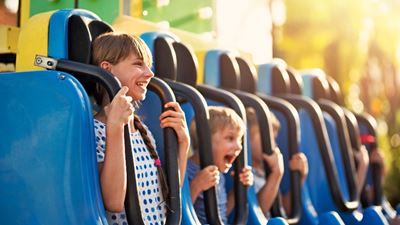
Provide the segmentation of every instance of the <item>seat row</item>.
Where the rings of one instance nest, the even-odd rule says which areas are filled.
[[[359,149],[361,144],[366,144],[369,149],[374,147],[372,142],[360,143],[360,136],[376,136],[373,119],[364,115],[358,115],[344,108],[339,101],[337,84],[322,74],[313,72],[305,76],[300,76],[283,62],[278,60],[258,66],[258,72],[252,65],[235,53],[227,50],[209,50],[203,59],[204,75],[198,77],[198,61],[192,49],[171,32],[147,32],[140,35],[147,44],[153,55],[155,77],[149,86],[150,92],[139,111],[157,140],[159,151],[166,170],[170,190],[174,200],[171,204],[172,210],[168,215],[167,224],[199,224],[193,208],[187,178],[181,190],[178,185],[176,139],[171,129],[160,129],[159,124],[150,121],[157,121],[164,102],[175,101],[180,102],[189,123],[194,117],[198,122],[198,135],[201,152],[201,168],[213,164],[209,129],[207,125],[207,105],[221,105],[233,108],[245,121],[246,117],[245,107],[251,107],[255,109],[260,126],[263,152],[272,154],[272,148],[269,110],[277,115],[282,127],[277,140],[286,162],[300,150],[307,156],[310,169],[305,184],[302,188],[298,172],[285,172],[280,188],[282,193],[291,192],[292,212],[287,216],[278,198],[273,205],[270,218],[266,218],[262,213],[253,187],[246,188],[230,176],[225,177],[228,181],[227,189],[233,188],[235,195],[235,207],[228,223],[236,224],[388,224],[384,216],[393,217],[394,212],[390,207],[376,208],[385,205],[380,183],[371,178],[367,180],[375,190],[373,200],[360,205],[360,194],[357,190],[353,149]],[[107,224],[99,186],[94,143],[92,107],[90,99],[94,83],[102,83],[111,97],[117,93],[119,86],[109,73],[90,65],[91,42],[99,35],[115,29],[89,11],[75,9],[52,12],[36,15],[21,28],[17,56],[17,72],[1,74],[0,82],[4,105],[0,115],[5,121],[0,129],[6,136],[1,143],[0,172],[1,194],[6,197],[0,207],[7,215],[2,221],[19,224]],[[129,223],[142,224],[138,219],[135,174],[131,174],[133,180],[129,181],[126,208]],[[217,207],[217,200],[215,188],[205,191],[206,205],[206,214],[209,224],[222,224]],[[234,169],[237,175],[246,165],[252,165],[246,134],[242,140],[243,150],[235,162]],[[370,170],[370,177],[379,173],[379,167]],[[134,168],[132,161],[127,160],[127,168]],[[31,45],[31,38],[37,39],[36,45]],[[135,26],[123,29],[131,29],[134,34]],[[131,148],[126,147],[127,155]],[[34,60],[37,66],[32,66]]]

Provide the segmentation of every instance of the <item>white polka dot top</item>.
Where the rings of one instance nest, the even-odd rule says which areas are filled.
[[[150,155],[139,131],[137,131],[131,134],[133,156],[135,168],[135,173],[142,217],[145,225],[161,225],[165,224],[166,216],[166,206],[163,198],[159,180],[158,172],[153,160]],[[98,120],[94,119],[95,132],[96,138],[96,144],[97,160],[99,163],[104,161],[105,153],[105,124]],[[125,211],[118,213],[113,213],[107,212],[107,219],[110,225],[127,225]],[[147,127],[145,127],[153,144],[155,144],[154,139]]]

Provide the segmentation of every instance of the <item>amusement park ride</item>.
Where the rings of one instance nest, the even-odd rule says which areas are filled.
[[[97,82],[105,87],[111,98],[121,89],[110,73],[90,64],[91,42],[100,34],[111,31],[128,32],[141,37],[153,54],[155,76],[148,87],[149,93],[138,111],[153,133],[164,165],[171,197],[170,210],[165,224],[199,224],[192,204],[188,181],[179,189],[176,136],[171,128],[162,129],[155,122],[161,113],[163,102],[178,101],[184,109],[188,123],[195,117],[197,124],[202,168],[213,164],[208,117],[207,105],[223,105],[234,109],[242,118],[246,118],[245,107],[253,107],[261,124],[262,146],[265,153],[272,154],[269,111],[275,112],[281,124],[281,130],[277,140],[286,163],[294,153],[301,151],[307,156],[310,170],[305,183],[302,187],[299,174],[286,168],[280,188],[281,193],[291,192],[292,210],[286,213],[277,197],[268,218],[262,213],[253,187],[247,188],[238,182],[238,177],[227,176],[227,189],[233,189],[235,194],[235,207],[229,218],[229,224],[298,224],[307,225],[342,224],[383,225],[396,216],[396,212],[386,200],[382,192],[379,165],[370,165],[365,186],[374,189],[372,197],[366,197],[365,189],[359,194],[357,189],[353,151],[364,144],[370,152],[376,146],[375,119],[366,114],[356,114],[343,107],[338,84],[320,71],[300,75],[281,60],[271,60],[255,67],[244,54],[220,48],[217,42],[186,31],[162,27],[158,24],[138,18],[146,1],[69,0],[65,1],[21,0],[18,26],[0,25],[0,54],[1,58],[0,91],[1,100],[0,153],[0,224],[107,224],[100,188],[96,158],[91,97],[88,88]],[[125,204],[129,224],[144,224],[140,220],[135,182],[129,179]],[[222,224],[219,216],[215,188],[205,191],[206,216],[209,224]],[[234,164],[235,175],[246,165],[251,165],[246,134],[243,140],[243,150]],[[134,167],[132,160],[126,160],[127,169]],[[128,171],[128,177],[136,175]]]

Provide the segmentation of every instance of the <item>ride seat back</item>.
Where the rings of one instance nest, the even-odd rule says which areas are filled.
[[[87,225],[106,224],[105,214],[98,185],[98,174],[95,150],[94,130],[87,127],[93,127],[92,112],[88,97],[83,88],[77,80],[68,74],[55,71],[32,71],[34,72],[6,73],[0,76],[0,94],[2,101],[2,108],[0,115],[4,120],[0,129],[2,135],[0,145],[0,194],[3,198],[0,202],[0,209],[3,213],[0,219],[3,224],[40,224],[45,225],[60,224],[83,224]]]
[[[326,100],[330,98],[329,85],[325,73],[321,70],[313,70],[302,75],[304,86],[303,93],[307,93],[312,98],[317,101],[323,111],[323,113],[332,148],[336,166],[339,175],[340,189],[346,201],[353,201],[358,199],[356,184],[354,178],[356,175],[355,171],[352,146],[350,140],[348,125],[346,123],[346,118],[343,109],[333,102]]]
[[[325,121],[323,121],[322,112],[317,104],[309,98],[290,94],[291,91],[297,91],[290,89],[291,82],[297,79],[291,79],[289,74],[285,67],[275,62],[265,65],[260,65],[258,73],[258,89],[261,93],[270,94],[286,99],[292,103],[297,109],[299,113],[301,133],[300,144],[300,149],[307,157],[309,164],[309,174],[303,188],[303,203],[311,203],[317,213],[321,213],[332,210],[338,210],[334,200],[334,189],[340,186],[337,182],[337,169],[332,163],[334,159],[331,148],[331,144],[328,138]],[[288,87],[286,93],[276,92],[272,89],[265,89],[262,85],[270,83],[273,76],[280,76],[280,78],[274,78],[275,81],[280,81],[283,83],[276,85]],[[272,73],[272,68],[276,68],[278,72]],[[310,207],[304,204],[303,210]],[[342,193],[336,193],[338,198]],[[311,199],[304,199],[304,197],[308,197]],[[301,83],[296,86],[301,87]],[[335,186],[330,187],[331,183]],[[315,218],[311,218],[315,222]]]

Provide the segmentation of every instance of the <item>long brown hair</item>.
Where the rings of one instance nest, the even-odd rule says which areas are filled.
[[[99,66],[101,62],[106,61],[114,65],[128,57],[132,53],[145,62],[148,66],[152,66],[152,59],[150,51],[147,46],[143,41],[143,40],[133,35],[122,33],[109,32],[99,36],[92,42],[92,64]],[[136,129],[138,129],[146,145],[151,157],[155,162],[159,160],[159,156],[148,135],[148,132],[142,123],[138,115],[134,114],[134,125]],[[169,191],[165,175],[160,164],[159,163],[155,163],[157,170],[164,199],[167,203],[168,207],[169,199]],[[94,94],[95,101],[99,106],[103,105],[103,99],[105,95],[104,89],[97,84],[96,89],[97,90]]]

